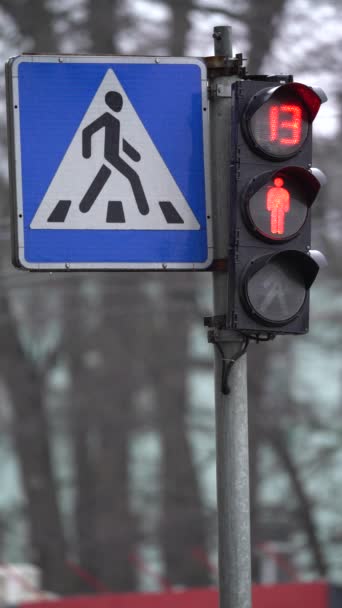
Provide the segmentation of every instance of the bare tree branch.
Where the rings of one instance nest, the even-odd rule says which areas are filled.
[[[298,515],[301,521],[307,536],[309,546],[311,550],[315,567],[320,577],[324,578],[327,574],[328,568],[319,537],[313,514],[313,506],[307,494],[297,466],[288,448],[287,443],[282,431],[273,428],[273,432],[267,434],[266,437],[289,476],[294,492],[298,502]]]

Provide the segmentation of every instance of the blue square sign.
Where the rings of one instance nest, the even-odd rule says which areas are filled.
[[[7,65],[7,80],[13,231],[13,255],[15,265],[29,270],[80,269],[204,269],[212,263],[210,188],[208,174],[208,119],[207,76],[205,64],[200,59],[178,58],[23,55],[10,60]]]

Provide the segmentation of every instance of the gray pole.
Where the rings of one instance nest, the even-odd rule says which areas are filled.
[[[237,360],[233,366],[228,381],[230,389],[229,395],[222,394],[222,353],[228,361],[240,350],[242,344],[240,335],[215,323],[215,319],[227,314],[228,289],[227,280],[227,271],[221,267],[228,254],[228,208],[230,192],[230,141],[231,83],[238,78],[235,67],[239,57],[232,59],[231,27],[214,27],[215,57],[207,59],[209,71],[211,98],[211,173],[213,188],[213,210],[214,240],[216,268],[213,273],[214,295],[214,319],[212,323],[213,329],[209,330],[209,340],[215,342],[215,397],[216,421],[218,526],[220,608],[251,608],[251,565],[250,532],[249,479],[247,401],[247,373],[246,354]]]

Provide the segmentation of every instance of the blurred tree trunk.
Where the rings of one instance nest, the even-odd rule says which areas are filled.
[[[70,427],[75,470],[74,474],[75,484],[75,511],[74,515],[75,527],[76,549],[82,570],[95,575],[97,573],[95,524],[96,492],[95,487],[96,473],[91,454],[92,436],[95,432],[94,423],[96,419],[96,409],[92,400],[94,389],[94,378],[85,365],[84,357],[90,348],[94,348],[93,339],[88,339],[86,319],[99,312],[93,310],[82,291],[82,278],[74,287],[73,291],[65,296],[65,327],[64,346],[71,375],[71,382],[70,401],[68,409],[70,420]],[[78,588],[80,592],[96,590],[96,586],[91,590],[85,581],[79,580]],[[68,314],[69,310],[78,311],[77,317]]]
[[[101,325],[94,336],[94,342],[100,350],[102,361],[93,374],[94,385],[92,393],[93,399],[88,400],[96,417],[93,432],[94,473],[96,496],[94,529],[96,537],[96,562],[99,575],[106,586],[117,591],[131,591],[136,589],[136,575],[132,559],[137,543],[137,530],[130,504],[129,479],[129,451],[134,409],[134,394],[136,390],[136,378],[134,372],[137,361],[134,350],[135,331],[134,332],[131,296],[134,290],[130,288],[133,275],[120,275],[119,285],[123,286],[120,295],[120,306],[123,312],[114,315],[115,323],[109,325],[105,313]],[[114,304],[112,293],[108,291],[103,300],[104,308],[108,315]],[[138,289],[133,293],[139,302]],[[105,282],[108,289],[109,280]]]
[[[24,491],[27,501],[29,527],[33,551],[33,559],[42,570],[43,586],[47,590],[62,594],[71,591],[71,577],[66,565],[67,550],[58,502],[50,450],[49,424],[44,404],[44,388],[45,376],[22,347],[19,336],[19,328],[11,313],[8,295],[3,295],[1,301],[2,314],[6,320],[2,327],[2,352],[7,354],[1,358],[1,370],[11,398],[13,415],[13,434]],[[52,16],[45,0],[37,0],[33,3],[23,0],[1,0],[0,5],[15,21],[22,35],[31,41],[32,51],[41,52],[56,51],[56,40],[52,25]]]
[[[2,326],[1,371],[6,382],[12,403],[13,419],[12,429],[24,491],[26,496],[31,540],[33,551],[33,560],[42,570],[43,588],[56,593],[66,593],[71,591],[70,577],[66,565],[67,551],[57,497],[56,487],[52,465],[49,440],[49,426],[44,405],[44,376],[22,347],[18,335],[19,329],[10,311],[10,305],[6,296],[1,297],[1,314],[7,321]]]
[[[46,0],[34,0],[34,2],[27,0],[0,0],[0,5],[14,20],[22,35],[26,40],[31,42],[31,49],[25,50],[39,53],[58,52],[58,46],[56,36],[53,27],[53,15],[49,9],[49,2]]]
[[[71,421],[73,432],[74,458],[76,466],[76,517],[77,540],[81,567],[98,581],[100,588],[115,591],[131,591],[136,589],[136,577],[132,559],[137,543],[137,529],[130,505],[129,478],[129,450],[132,425],[132,411],[136,387],[134,345],[133,317],[130,285],[133,276],[124,274],[116,280],[116,288],[120,295],[120,305],[124,314],[114,317],[115,323],[109,322],[111,308],[117,308],[110,287],[109,276],[99,275],[89,286],[98,293],[96,304],[91,306],[84,294],[78,296],[72,306],[78,306],[79,314],[77,322],[73,319],[71,328],[73,339],[68,349],[72,362],[73,397],[71,407]]]
[[[313,558],[313,567],[320,578],[325,578],[328,573],[328,566],[324,555],[313,515],[313,506],[305,490],[305,486],[302,480],[294,459],[287,445],[286,438],[280,429],[271,428],[267,434],[267,439],[272,446],[278,458],[289,477],[297,502],[298,506],[296,514],[300,524],[307,537],[308,545]]]
[[[160,537],[166,568],[166,579],[172,584],[180,584],[188,586],[204,586],[209,584],[210,578],[206,563],[207,557],[207,544],[206,539],[207,527],[193,454],[187,429],[188,399],[187,381],[189,372],[188,365],[189,336],[193,314],[196,307],[193,284],[189,283],[189,276],[183,275],[164,277],[164,293],[160,303],[160,314],[152,319],[152,342],[153,350],[160,355],[153,360],[153,383],[156,393],[157,417],[162,444],[161,488],[162,509]],[[183,312],[175,314],[172,303],[178,293],[186,304]],[[175,283],[172,279],[177,279],[177,288]]]
[[[256,0],[258,1],[250,0],[245,15],[244,20],[248,28],[250,44],[250,49],[247,65],[249,74],[259,74],[262,68],[265,59],[269,53],[281,21],[282,16],[288,0]]]
[[[120,6],[119,0],[88,0],[89,4],[89,17],[88,21],[91,44],[90,52],[99,54],[103,53],[110,54],[119,54],[116,44],[116,36],[120,31],[120,26],[118,14],[118,9]]]
[[[186,42],[191,23],[190,18],[190,12],[193,7],[193,3],[192,0],[170,0],[167,4],[169,8],[171,15],[169,50],[171,56],[183,56],[186,51]]]
[[[178,315],[172,313],[172,299],[179,295],[190,303],[194,311],[196,307],[194,274],[188,273],[164,277],[160,281],[164,294],[159,310],[164,312],[153,325],[153,342],[155,351],[161,355],[152,362],[156,398],[157,416],[162,443],[162,509],[160,537],[166,568],[166,578],[173,584],[183,584],[187,586],[207,585],[210,579],[206,564],[207,548],[206,537],[207,529],[193,455],[186,427],[187,423],[188,399],[187,382],[190,371],[188,364],[189,335],[192,315],[186,310]],[[167,3],[171,16],[169,46],[169,53],[173,56],[181,56],[185,55],[187,34],[190,28],[190,12],[192,8],[192,0],[171,0]]]
[[[93,287],[101,294],[97,310],[87,307],[86,299],[79,296],[78,305],[83,311],[76,328],[77,346],[71,344],[73,384],[72,422],[77,484],[77,495],[76,524],[81,567],[94,575],[105,588],[115,591],[133,591],[136,587],[136,578],[132,560],[137,540],[137,533],[129,502],[129,446],[134,392],[136,388],[131,371],[134,364],[134,353],[131,349],[132,323],[129,313],[131,301],[125,302],[125,289],[135,281],[133,275],[117,275],[115,283],[117,290],[123,285],[120,301],[123,308],[123,317],[116,318],[116,323],[108,326],[108,313],[116,303],[109,290],[110,283],[109,275],[102,274],[93,281]],[[113,54],[118,52],[114,42],[120,29],[117,14],[118,4],[112,0],[89,0],[88,30],[90,34],[90,52]],[[87,322],[87,315],[95,316],[96,324]]]

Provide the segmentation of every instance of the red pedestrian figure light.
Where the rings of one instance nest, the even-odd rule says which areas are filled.
[[[283,187],[284,181],[281,177],[276,177],[273,181],[274,185],[268,190],[266,204],[267,209],[270,213],[271,233],[276,234],[283,235],[285,231],[285,214],[289,212],[290,208],[290,194],[288,190]]]

